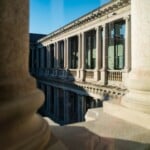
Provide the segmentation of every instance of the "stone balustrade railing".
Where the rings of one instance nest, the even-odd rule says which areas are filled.
[[[108,70],[108,80],[115,81],[122,81],[122,72],[119,70],[115,71],[117,70]]]

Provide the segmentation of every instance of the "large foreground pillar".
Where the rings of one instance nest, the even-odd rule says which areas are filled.
[[[36,87],[35,81],[31,78],[28,72],[29,38],[28,31],[28,0],[14,0],[16,1],[8,0],[1,0],[0,3],[0,50],[0,111],[0,149],[5,150],[41,150],[46,148],[50,139],[50,132],[49,127],[45,121],[39,116],[35,114],[38,108],[42,105],[44,97],[43,95]]]
[[[129,89],[129,93],[124,96],[122,100],[122,104],[127,107],[136,110],[141,111],[146,113],[150,113],[150,16],[149,12],[150,8],[150,1],[148,0],[141,0],[143,1],[136,0],[132,0],[131,3],[131,11],[132,23],[131,28],[132,26],[132,31],[131,35],[132,35],[131,39],[132,43],[132,53],[131,57],[132,63],[132,69],[129,75],[129,78],[127,82],[127,88]]]

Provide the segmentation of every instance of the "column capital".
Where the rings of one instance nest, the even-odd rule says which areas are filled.
[[[96,30],[96,31],[100,29],[100,26],[97,26],[93,28]]]
[[[104,28],[106,27],[106,23],[104,24],[102,24],[101,27]]]
[[[130,20],[131,16],[132,15],[127,15],[123,17],[123,20]]]

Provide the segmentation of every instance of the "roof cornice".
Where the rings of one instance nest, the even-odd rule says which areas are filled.
[[[42,42],[50,38],[56,37],[58,35],[71,30],[72,29],[80,26],[90,21],[92,21],[103,16],[108,14],[109,13],[114,12],[114,11],[127,5],[130,4],[131,0],[114,0],[116,1],[112,1],[96,9],[95,9],[92,11],[84,15],[79,18],[76,19],[62,27],[53,32],[42,38],[38,40],[38,42]]]

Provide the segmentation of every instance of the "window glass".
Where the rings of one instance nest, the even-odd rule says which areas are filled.
[[[110,23],[108,26],[108,69],[116,69],[120,70],[118,69],[123,69],[124,67],[124,55],[125,43],[124,45],[125,41],[125,21],[117,21],[119,22]]]
[[[86,65],[86,69],[94,69],[96,64],[96,31],[94,30],[92,30],[88,32],[85,34],[85,47],[86,59],[85,61]]]

